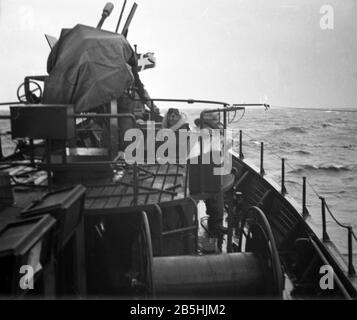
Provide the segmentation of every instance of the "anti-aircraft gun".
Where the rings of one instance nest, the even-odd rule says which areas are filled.
[[[75,126],[78,130],[78,138],[76,142],[72,143],[72,147],[114,147],[113,153],[117,155],[118,143],[123,146],[123,132],[133,126],[134,120],[127,114],[135,115],[146,120],[154,118],[160,119],[155,106],[149,99],[150,98],[139,77],[139,72],[155,66],[155,59],[153,53],[140,54],[132,48],[127,39],[129,28],[137,7],[135,2],[132,7],[121,32],[117,34],[126,4],[126,0],[123,5],[115,32],[111,32],[101,29],[105,21],[110,15],[114,6],[110,3],[106,4],[96,28],[82,25],[78,25],[71,29],[63,29],[59,39],[46,35],[51,51],[47,63],[48,75],[34,76],[27,76],[17,90],[18,102],[10,105],[21,104],[16,109],[38,105],[35,110],[46,109],[48,113],[52,106],[45,105],[73,105],[73,110],[69,111],[75,119]],[[32,148],[32,138],[27,144],[25,139],[18,144],[16,155],[22,158],[22,154]],[[47,119],[40,114],[36,114],[36,119],[40,119],[41,127],[46,127]],[[110,133],[115,126],[121,128],[119,135]],[[14,137],[19,138],[25,133],[15,133]],[[35,132],[33,139],[38,139],[40,135]],[[108,137],[114,137],[115,141],[110,142]],[[87,118],[78,116],[87,113]],[[51,139],[58,138],[51,135]],[[35,117],[35,112],[30,113]]]

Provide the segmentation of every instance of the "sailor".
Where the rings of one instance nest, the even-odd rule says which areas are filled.
[[[187,115],[184,113],[180,112],[178,108],[170,108],[164,117],[163,122],[163,128],[169,128],[176,132],[181,129],[190,130],[189,123],[188,125]]]
[[[204,128],[211,130],[212,129],[216,129],[223,130],[224,127],[222,123],[220,122],[219,115],[217,112],[208,112],[203,114],[202,122],[200,118],[195,119],[194,124],[199,128],[201,128],[201,126]],[[207,110],[209,109],[205,110],[203,111],[209,111]]]
[[[221,191],[204,200],[206,207],[206,212],[209,217],[208,222],[208,231],[214,236],[220,238],[227,232],[227,228],[223,226],[223,211],[224,203],[223,192]],[[212,140],[210,146],[212,154],[214,151],[220,152],[221,148],[221,144],[223,141],[223,133],[224,125],[220,121],[219,113],[213,112],[208,113],[204,113],[202,118],[197,118],[194,122],[198,130],[203,129],[208,129],[210,133],[214,130],[220,130],[221,137],[221,141],[219,141],[219,145],[213,145],[214,143]]]
[[[178,108],[169,108],[163,119],[162,124],[163,129],[169,129],[174,131],[176,139],[176,162],[179,163],[181,159],[186,159],[187,155],[187,151],[189,147],[189,137],[187,136],[180,137],[180,131],[191,131],[188,122],[188,118],[186,114],[182,112],[180,112]],[[186,152],[180,155],[180,145],[186,142]],[[167,157],[167,151],[166,154]]]

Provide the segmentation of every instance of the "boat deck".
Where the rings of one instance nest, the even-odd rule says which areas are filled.
[[[134,167],[130,166],[123,170],[114,182],[110,179],[102,179],[84,184],[87,189],[85,200],[85,210],[108,209],[123,209],[134,206],[144,206],[149,204],[162,203],[185,198],[186,172],[186,166],[177,164],[156,164],[154,165],[136,166],[136,176],[134,173]],[[34,174],[30,167],[22,166],[17,166],[1,170],[9,173],[11,177],[12,183],[16,182],[16,187],[13,188],[14,206],[17,208],[16,213],[2,214],[1,222],[5,224],[16,219],[16,215],[33,201],[37,200],[48,191],[46,186],[47,182],[46,172],[42,172]],[[136,188],[135,185],[135,179],[137,181]]]
[[[134,167],[123,170],[121,178],[116,181],[107,184],[93,185],[94,186],[87,185],[87,190],[85,204],[85,209],[104,209],[129,207],[135,205],[142,205],[165,202],[184,198],[185,194],[185,186],[186,166],[177,164],[157,164],[153,165],[137,166],[135,171]],[[135,179],[137,182],[137,187],[135,187]]]

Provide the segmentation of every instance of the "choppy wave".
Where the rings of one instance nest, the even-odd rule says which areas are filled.
[[[323,112],[328,113],[332,113],[339,114],[340,112],[341,111],[333,110],[326,110]]]
[[[333,127],[333,124],[328,122],[324,123],[323,123],[320,125],[324,128],[331,127]]]
[[[296,154],[299,155],[311,155],[311,153],[307,151],[303,150],[298,150],[293,152]]]
[[[307,132],[306,128],[294,126],[283,129],[280,129],[274,130],[274,133],[279,134],[286,132],[291,133],[306,134]]]
[[[352,176],[346,177],[343,178],[342,181],[347,183],[351,183],[351,182],[356,180],[356,178],[353,174]]]
[[[351,171],[357,166],[355,165],[341,165],[333,164],[329,165],[323,164],[317,165],[303,164],[305,165],[301,165],[297,168],[290,171],[292,173],[300,173],[306,171],[321,171],[336,172],[347,171]]]
[[[288,179],[284,181],[288,184],[296,185],[300,185],[300,182],[299,182],[292,180],[288,180]]]
[[[354,148],[355,146],[356,148],[356,145],[350,144],[348,145],[342,145],[341,148],[348,149],[350,150]]]

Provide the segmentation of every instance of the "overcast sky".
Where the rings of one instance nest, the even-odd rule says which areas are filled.
[[[357,107],[357,1],[353,0],[239,0],[137,0],[138,8],[130,29],[128,38],[131,44],[138,44],[138,52],[156,52],[157,68],[142,72],[142,79],[153,98],[186,98],[219,100],[231,103],[262,101],[281,106],[316,107]],[[102,8],[107,1],[100,0],[0,0],[0,101],[16,101],[16,88],[27,74],[45,74],[49,48],[44,37],[45,33],[58,37],[62,27],[72,27],[78,23],[95,26],[100,18]],[[321,15],[320,8],[326,4],[331,5],[334,11],[334,30],[323,30],[320,26]],[[123,1],[113,1],[115,9],[104,25],[104,29],[114,31]],[[128,1],[126,13],[128,13],[133,1]]]

